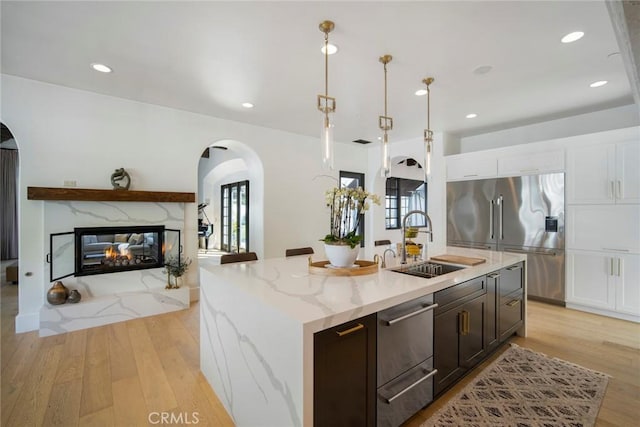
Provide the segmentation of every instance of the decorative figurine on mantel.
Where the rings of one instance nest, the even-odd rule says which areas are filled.
[[[114,190],[128,190],[130,186],[131,180],[129,175],[124,168],[120,168],[115,170],[115,171],[111,176],[111,183]],[[121,185],[120,181],[126,180],[126,185]]]

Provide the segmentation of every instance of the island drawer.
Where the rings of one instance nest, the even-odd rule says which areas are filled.
[[[433,357],[416,366],[402,375],[386,384],[382,387],[378,388],[377,399],[377,427],[395,427],[401,424],[433,400],[433,377],[436,372],[433,368]]]
[[[523,279],[524,268],[524,264],[521,262],[500,270],[500,284],[499,289],[501,297],[503,297],[516,291],[523,289],[524,280]]]
[[[439,304],[436,309],[436,313],[442,313],[478,296],[485,294],[487,290],[486,285],[486,276],[481,276],[479,277],[442,290],[435,293],[435,303]]]
[[[378,360],[377,377],[377,383],[379,387],[433,355],[433,327],[434,311],[436,307],[433,303],[434,298],[431,294],[398,305],[377,313],[377,356]]]
[[[501,341],[504,340],[514,333],[522,324],[524,316],[523,297],[523,293],[517,291],[503,298],[499,308],[499,333]]]

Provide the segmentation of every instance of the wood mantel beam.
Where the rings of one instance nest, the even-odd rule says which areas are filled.
[[[149,191],[116,190],[108,189],[57,188],[50,187],[27,187],[27,200],[63,200],[86,201],[95,201],[99,202],[108,201],[152,202],[162,202],[195,203],[195,193],[189,192],[171,192]]]

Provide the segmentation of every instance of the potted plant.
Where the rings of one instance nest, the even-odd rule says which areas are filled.
[[[192,261],[191,259],[183,257],[182,255],[178,256],[168,256],[165,260],[165,269],[162,271],[167,274],[167,284],[166,289],[176,289],[180,287],[178,282],[178,278],[180,278],[187,270]],[[173,281],[170,279],[173,277]]]
[[[325,252],[332,266],[339,267],[351,267],[357,258],[360,244],[362,237],[356,234],[362,214],[369,208],[369,201],[376,204],[381,204],[378,196],[365,191],[361,187],[353,188],[345,187],[341,188],[335,187],[326,192],[327,205],[330,209],[330,232],[322,240],[325,244]]]

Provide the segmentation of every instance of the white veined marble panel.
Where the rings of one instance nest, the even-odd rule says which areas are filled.
[[[189,287],[184,287],[177,290],[165,291],[166,277],[162,268],[156,268],[77,277],[71,276],[61,279],[67,288],[78,290],[82,296],[81,303],[52,306],[46,303],[41,309],[40,322],[40,335],[49,335],[98,326],[111,323],[183,309],[189,307]],[[162,225],[169,229],[184,230],[184,203],[116,202],[54,201],[45,201],[44,206],[44,248],[49,253],[49,236],[53,233],[71,232],[77,227],[108,227]],[[63,271],[73,272],[75,266],[69,264],[60,266],[59,261],[63,259],[73,261],[75,253],[73,237],[65,240],[59,240],[60,244],[53,248],[53,256],[58,261],[59,273]],[[51,285],[48,281],[42,285],[44,294]],[[49,278],[49,264],[46,264],[44,277]]]
[[[237,426],[301,426],[303,413],[303,329],[299,323],[244,293],[233,284],[226,283],[204,269],[200,274],[206,276],[206,287],[201,287],[201,317],[200,330],[201,352],[201,370]],[[267,324],[270,331],[264,331]]]
[[[189,287],[183,287],[178,289],[137,292],[130,292],[97,298],[83,298],[80,303],[74,304],[51,305],[46,303],[41,309],[40,318],[40,336],[46,336],[99,326],[132,319],[181,310],[189,307]]]

